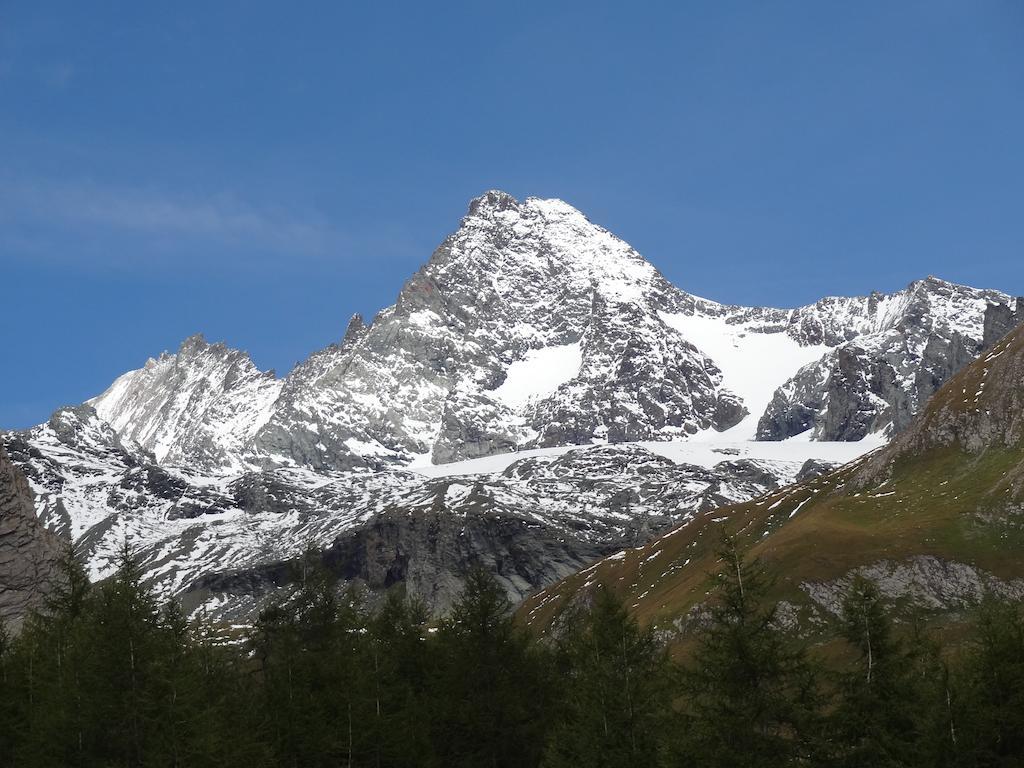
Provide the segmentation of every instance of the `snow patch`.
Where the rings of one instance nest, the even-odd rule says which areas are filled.
[[[489,394],[494,398],[516,411],[531,402],[542,399],[556,391],[558,387],[576,377],[582,365],[582,344],[578,342],[573,344],[554,346],[529,351],[523,359],[512,363],[507,370],[505,381]]]
[[[852,442],[784,441],[748,441],[712,443],[687,440],[671,441],[649,441],[615,444],[621,446],[638,445],[655,454],[667,458],[677,465],[690,464],[710,469],[721,462],[745,459],[778,462],[799,466],[809,459],[844,464],[886,444],[882,436],[873,434],[860,441]],[[503,472],[516,461],[527,458],[561,456],[570,451],[600,448],[599,444],[534,449],[495,455],[438,465],[416,464],[405,467],[410,471],[429,477],[494,474]]]
[[[731,391],[742,399],[749,413],[741,422],[725,433],[733,440],[754,439],[758,422],[770,403],[776,390],[794,376],[800,368],[821,358],[831,348],[825,345],[803,345],[783,331],[768,333],[751,329],[748,325],[727,322],[727,316],[714,317],[658,312],[664,323],[681,334],[716,364],[723,373],[722,387]]]

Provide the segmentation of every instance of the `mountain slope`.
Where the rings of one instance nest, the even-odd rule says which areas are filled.
[[[668,628],[684,627],[687,614],[704,599],[718,541],[725,530],[738,533],[755,554],[775,566],[781,576],[777,592],[807,626],[838,608],[842,587],[856,571],[875,577],[890,596],[938,610],[955,610],[980,597],[985,589],[1024,598],[1024,565],[1019,556],[1024,540],[1024,329],[1022,325],[947,383],[929,403],[922,415],[896,441],[838,470],[747,503],[707,512],[640,548],[620,552],[529,599],[520,610],[537,627],[547,627],[567,603],[596,582],[620,587],[634,610],[646,620]]]
[[[472,563],[488,565],[515,600],[618,547],[640,544],[666,528],[720,505],[751,499],[795,480],[804,461],[837,455],[832,439],[847,441],[845,458],[861,454],[903,426],[939,384],[980,353],[985,332],[1005,322],[986,308],[1007,296],[927,278],[891,295],[825,299],[797,310],[722,305],[682,292],[626,244],[562,201],[514,198],[493,190],[473,201],[462,223],[369,325],[356,315],[341,341],[313,354],[282,379],[259,371],[246,354],[196,337],[116,381],[106,392],[81,407],[60,409],[48,423],[23,433],[2,435],[3,444],[31,482],[43,523],[80,544],[96,578],[109,573],[111,558],[126,536],[142,549],[147,578],[161,592],[223,616],[244,616],[289,580],[289,565],[308,545],[320,550],[342,577],[380,589],[404,580],[435,609],[443,611]],[[756,435],[774,442],[752,455]],[[821,474],[820,461],[802,474]]]
[[[616,441],[732,425],[740,412],[733,396],[719,387],[721,376],[715,365],[679,336],[667,333],[652,309],[677,307],[681,294],[636,252],[562,202],[530,199],[521,204],[503,193],[491,192],[473,202],[462,226],[437,249],[426,266],[403,287],[396,304],[380,313],[352,342],[316,359],[314,372],[303,366],[285,384],[287,399],[255,441],[254,451],[272,462],[337,467],[347,453],[374,455],[404,463],[416,455],[429,454],[438,462],[503,452],[523,447],[585,443],[603,437]],[[525,372],[515,384],[516,372],[533,361],[555,375],[540,379]]]

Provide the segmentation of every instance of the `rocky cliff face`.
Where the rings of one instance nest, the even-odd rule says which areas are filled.
[[[27,611],[40,607],[58,575],[59,545],[55,537],[45,529],[36,517],[29,485],[21,473],[12,463],[4,450],[0,446],[0,625],[8,628],[17,627]]]
[[[866,317],[871,321],[866,331],[840,344],[803,368],[777,390],[758,424],[758,439],[777,440],[808,430],[819,440],[858,440],[873,432],[897,433],[907,427],[931,396],[955,373],[978,356],[983,346],[986,311],[990,306],[999,305],[1006,298],[1002,293],[965,288],[931,278],[911,284],[906,290],[890,296],[875,295],[869,298]]]
[[[986,350],[993,346],[1004,336],[1019,325],[1024,322],[1024,297],[1017,297],[1016,302],[1016,308],[1012,309],[1009,305],[1000,303],[990,305],[987,309],[984,318],[982,348]]]
[[[954,448],[974,455],[993,449],[1024,450],[1024,324],[1004,336],[979,359],[965,369],[952,381],[935,395],[920,418],[888,447],[873,457],[857,475],[855,482],[865,485],[884,479],[901,460],[943,448]],[[1019,470],[1024,474],[1024,465]]]
[[[333,467],[352,465],[353,454],[379,466],[381,462],[407,463],[413,456],[427,454],[439,463],[528,447],[585,443],[599,437],[614,440],[649,438],[665,433],[727,428],[737,421],[740,410],[713,363],[679,335],[668,332],[656,311],[678,309],[682,294],[627,245],[560,201],[530,199],[521,204],[503,193],[491,192],[474,201],[461,227],[438,248],[429,261],[402,289],[397,302],[329,355],[320,355],[290,376],[285,386],[286,398],[254,442],[253,450],[265,463]]]

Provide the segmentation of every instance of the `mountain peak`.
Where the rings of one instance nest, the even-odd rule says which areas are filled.
[[[236,463],[239,447],[261,425],[268,408],[280,393],[281,385],[273,373],[260,371],[245,352],[231,348],[222,342],[209,344],[201,333],[184,340],[175,355],[164,354],[157,360],[149,360],[144,367],[122,375],[103,393],[87,402],[123,439],[133,441],[155,454],[158,461],[176,462],[201,457],[212,467]]]
[[[470,201],[467,216],[474,217],[488,218],[496,213],[518,208],[520,203],[512,196],[501,190],[491,189]]]
[[[179,361],[187,360],[201,355],[211,348],[203,333],[196,333],[183,340],[174,356]]]

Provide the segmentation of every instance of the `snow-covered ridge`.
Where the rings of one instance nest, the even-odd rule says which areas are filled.
[[[827,298],[796,310],[726,305],[684,293],[630,246],[563,201],[531,198],[521,201],[492,190],[473,201],[461,225],[403,287],[395,304],[381,311],[368,326],[354,318],[343,342],[315,353],[281,381],[258,371],[245,354],[190,338],[180,350],[125,375],[92,403],[124,440],[138,442],[165,464],[186,464],[217,472],[293,466],[322,470],[380,469],[430,461],[440,463],[536,448],[639,441],[783,439],[802,433],[817,440],[850,440],[900,429],[955,366],[941,366],[943,356],[959,365],[977,353],[986,306],[1009,297],[928,278],[891,294]]]
[[[222,469],[236,468],[242,465],[241,455],[245,445],[270,418],[282,384],[273,374],[259,371],[245,353],[230,349],[222,344],[208,344],[200,334],[186,340],[175,355],[163,353],[158,359],[149,359],[144,367],[120,376],[108,390],[88,402],[117,432],[122,439],[135,442],[153,453],[158,461],[171,464],[200,460],[204,466]]]
[[[633,446],[670,460],[674,465],[690,465],[711,469],[724,461],[749,460],[785,464],[792,468],[798,468],[809,460],[838,465],[848,463],[886,444],[882,436],[873,436],[857,442],[825,442],[794,439],[775,442],[740,440],[703,441],[699,440],[651,441],[620,444],[626,447]],[[502,474],[512,465],[524,459],[558,457],[573,451],[597,450],[600,446],[566,446],[555,448],[541,448],[460,461],[441,465],[414,463],[409,468],[412,472],[432,478],[472,475]],[[792,480],[784,474],[780,474],[780,480]]]
[[[788,333],[764,333],[754,324],[730,322],[728,315],[711,316],[699,314],[661,313],[661,319],[713,360],[723,372],[723,384],[741,397],[748,414],[742,421],[719,436],[705,433],[704,438],[731,440],[754,440],[757,424],[778,389],[802,367],[821,358],[831,348],[824,344],[805,344]]]

